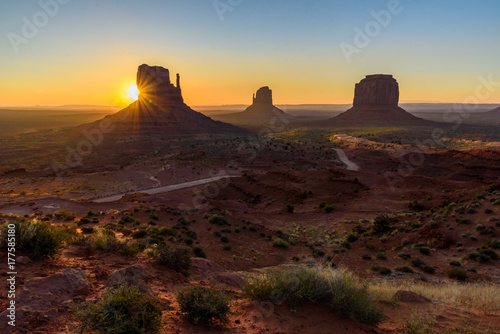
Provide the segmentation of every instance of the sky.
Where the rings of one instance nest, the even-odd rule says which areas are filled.
[[[250,104],[254,92],[261,86],[271,86],[276,104],[319,104],[352,103],[355,84],[369,74],[392,74],[399,82],[402,102],[453,102],[500,103],[500,19],[500,0],[469,1],[455,0],[204,0],[1,0],[0,5],[0,106],[65,105],[89,104],[94,105],[126,105],[132,101],[127,92],[135,82],[137,67],[142,64],[159,65],[170,69],[171,74],[180,73],[184,99],[190,105]]]

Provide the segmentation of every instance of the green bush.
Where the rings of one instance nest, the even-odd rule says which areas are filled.
[[[425,205],[424,205],[420,203],[416,200],[413,200],[415,201],[409,203],[408,206],[409,209],[415,211],[422,211],[426,209]]]
[[[402,253],[398,253],[397,256],[405,260],[409,259],[410,257],[411,259],[411,255],[407,253],[401,252]]]
[[[461,281],[465,281],[467,278],[467,274],[464,270],[456,268],[451,268],[447,270],[447,276],[451,279],[455,279]]]
[[[287,212],[289,213],[293,213],[295,208],[295,206],[293,204],[287,203],[285,207]]]
[[[459,267],[461,266],[461,263],[460,262],[456,260],[453,260],[449,262],[449,265]]]
[[[386,276],[391,275],[392,271],[388,268],[387,268],[383,266],[375,265],[370,267],[370,270],[375,273]]]
[[[102,251],[108,253],[114,253],[123,255],[131,257],[137,255],[141,250],[137,243],[130,243],[130,244],[126,241],[121,241],[116,238],[115,234],[112,230],[102,229],[98,229],[95,233],[85,239],[84,242],[90,249],[90,251]]]
[[[210,323],[215,323],[219,322],[226,325],[229,321],[228,316],[230,314],[231,298],[229,295],[223,292],[216,292],[209,288],[201,287],[190,287],[178,293],[177,298],[181,311],[186,317],[195,321],[195,322]]]
[[[367,286],[361,283],[359,279],[349,272],[326,267],[310,268],[303,267],[293,268],[288,267],[268,271],[265,275],[259,276],[247,282],[243,289],[246,296],[254,300],[267,301],[278,304],[283,302],[292,307],[297,307],[303,304],[308,303],[328,305],[333,312],[338,312],[342,315],[365,323],[375,325],[383,320],[384,316],[375,302],[370,296],[367,290]]]
[[[67,221],[71,221],[75,219],[75,215],[73,213],[66,209],[59,209],[56,214],[55,212],[55,217],[60,220]]]
[[[192,252],[191,248],[186,247],[182,246],[179,247],[175,246],[165,246],[160,249],[158,259],[157,259],[160,264],[165,266],[173,270],[186,274],[191,267],[192,261]]]
[[[195,256],[201,258],[205,258],[207,257],[205,252],[201,246],[196,246],[193,248],[193,252]]]
[[[324,209],[326,213],[330,213],[334,211],[334,207],[330,205],[326,205],[324,208]]]
[[[500,248],[500,241],[498,240],[492,240],[488,243],[491,248],[498,249]]]
[[[141,334],[158,333],[162,326],[162,308],[157,300],[148,294],[141,293],[138,287],[125,285],[114,290],[107,290],[103,295],[101,300],[97,302],[88,302],[75,309],[75,314],[81,323],[80,329],[81,333],[89,332],[96,333],[115,334],[120,333]]]
[[[64,242],[67,236],[62,229],[58,228],[46,221],[41,222],[35,221],[26,222],[19,220],[11,224],[4,224],[1,235],[2,241],[2,249],[9,246],[8,237],[8,225],[14,225],[17,251],[26,254],[31,260],[38,260],[45,257],[54,258],[61,251],[64,246]]]
[[[136,239],[140,239],[146,237],[148,233],[147,232],[146,230],[136,230],[138,231],[134,231],[131,235],[132,238]]]
[[[422,265],[420,268],[423,272],[431,274],[434,274],[435,273],[435,269],[431,266],[427,265]]]
[[[386,253],[382,252],[378,252],[380,253],[376,253],[375,256],[377,259],[382,260],[387,260],[387,256]]]
[[[218,215],[213,215],[213,216],[209,218],[209,223],[212,224],[218,225],[220,226],[229,225],[229,223],[226,217]]]
[[[350,233],[348,236],[347,234],[346,241],[351,243],[357,241],[358,239],[358,238],[354,233]]]
[[[426,247],[422,247],[419,249],[420,253],[421,253],[425,255],[430,255],[430,248]]]
[[[396,270],[397,271],[405,273],[415,273],[413,269],[411,267],[405,266],[399,266],[401,267],[397,267]]]
[[[382,233],[387,231],[390,230],[390,226],[391,220],[387,214],[383,214],[376,217],[373,222],[373,227],[374,233]]]
[[[273,242],[273,247],[288,249],[289,247],[289,243],[284,240],[283,240],[280,238],[276,238]]]
[[[500,190],[500,187],[498,185],[494,184],[493,184],[489,186],[487,190],[490,193],[492,193]]]
[[[417,258],[413,260],[412,261],[413,266],[417,267],[418,268],[419,268],[424,265],[426,265],[426,263],[425,262],[418,258]]]

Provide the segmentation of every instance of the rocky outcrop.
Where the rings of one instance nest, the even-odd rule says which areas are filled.
[[[273,105],[273,98],[272,91],[267,85],[259,89],[256,94],[253,95],[253,104],[244,111],[239,113],[220,115],[214,116],[215,119],[239,125],[250,124],[260,124],[268,126],[285,128],[295,116],[286,113]]]
[[[139,99],[124,109],[99,121],[83,127],[99,128],[105,122],[109,130],[106,134],[106,138],[120,136],[148,136],[175,137],[181,135],[240,133],[244,131],[232,125],[216,121],[192,109],[184,103],[180,82],[180,75],[177,73],[176,86],[170,81],[170,70],[159,66],[151,66],[144,64],[138,67],[137,78],[137,86],[140,92]]]
[[[137,264],[116,271],[112,273],[105,287],[106,288],[115,289],[122,286],[126,285],[131,286],[137,286],[141,292],[148,293],[155,297],[155,294],[151,288],[147,283],[147,281],[149,274],[141,265]]]
[[[224,284],[231,287],[237,288],[241,288],[245,283],[244,279],[235,273],[227,271],[224,267],[212,261],[206,259],[200,258],[193,258],[192,263],[193,276],[198,279],[205,282],[212,284]]]
[[[253,105],[257,104],[268,105],[273,105],[273,103],[272,90],[267,86],[263,87],[261,87],[254,96],[253,99]]]
[[[398,107],[399,99],[399,85],[392,75],[386,75],[379,74],[375,75],[368,75],[355,86],[355,94],[352,108],[325,123],[333,123],[332,125],[346,126],[369,125],[391,125],[398,124],[402,125],[406,124],[411,125],[423,125],[430,123],[413,115]]]
[[[431,303],[432,301],[426,297],[422,296],[410,291],[400,290],[394,294],[393,299],[393,300],[398,302],[413,303]]]
[[[354,107],[363,106],[388,106],[397,107],[399,100],[399,87],[398,82],[394,79],[392,75],[369,75],[364,79],[355,85],[355,95],[353,105]]]
[[[16,298],[16,328],[23,328],[31,319],[46,320],[54,321],[57,318],[58,310],[68,307],[68,303],[84,300],[86,295],[90,292],[90,284],[87,279],[86,274],[79,267],[74,269],[66,269],[59,273],[43,278],[36,278],[26,281],[20,293]],[[3,320],[0,323],[0,333],[7,333],[10,328],[4,320],[7,319],[8,310],[0,314],[0,316]]]
[[[148,102],[158,104],[181,105],[184,103],[180,86],[180,75],[177,74],[176,86],[173,85],[170,80],[170,74],[168,69],[158,66],[149,66],[145,64],[138,67],[137,79],[136,83],[139,91],[140,91],[139,100],[144,102]]]
[[[487,113],[487,114],[492,115],[500,115],[500,107],[497,108],[492,110],[488,112]]]

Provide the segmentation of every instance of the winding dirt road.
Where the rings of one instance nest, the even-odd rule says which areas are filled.
[[[104,203],[118,201],[124,196],[128,194],[139,193],[153,194],[157,194],[169,192],[181,189],[188,188],[213,182],[226,178],[239,177],[235,175],[224,175],[222,176],[217,176],[209,178],[192,181],[171,185],[160,187],[152,188],[144,190],[139,190],[132,192],[119,194],[107,197],[99,198],[91,201],[97,203]]]
[[[347,170],[355,171],[359,171],[360,169],[358,165],[348,159],[348,158],[344,151],[340,149],[334,149],[337,153],[339,157],[340,160],[347,166]]]

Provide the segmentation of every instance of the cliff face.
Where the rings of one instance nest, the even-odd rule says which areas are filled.
[[[177,73],[177,86],[175,86],[171,83],[169,70],[158,66],[149,66],[145,64],[139,66],[137,76],[137,86],[140,92],[139,99],[147,100],[156,104],[183,104],[182,92],[180,86],[180,75]]]
[[[272,90],[267,86],[260,88],[254,96],[253,100],[253,104],[269,105],[273,105],[273,103]]]
[[[113,133],[118,134],[172,136],[188,134],[219,133],[234,133],[242,132],[242,130],[229,124],[216,121],[192,109],[184,103],[180,83],[180,77],[177,73],[176,86],[171,82],[169,69],[158,66],[149,66],[145,64],[138,67],[137,76],[137,85],[140,92],[139,99],[124,109],[113,115],[107,117],[113,124],[115,129]]]
[[[355,95],[353,105],[354,107],[361,106],[398,106],[399,98],[399,87],[398,82],[394,79],[392,75],[368,75],[355,86]]]
[[[335,124],[342,125],[350,125],[375,124],[381,125],[402,124],[423,124],[429,123],[407,112],[398,106],[399,98],[399,85],[392,75],[386,75],[379,74],[375,75],[369,75],[355,85],[355,94],[352,108],[330,120]]]

